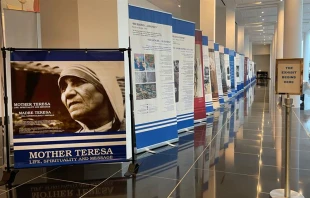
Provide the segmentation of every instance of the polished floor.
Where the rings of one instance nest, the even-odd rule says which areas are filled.
[[[13,185],[9,187],[0,186],[0,198],[8,197],[13,198],[62,198],[89,197],[104,198],[108,197],[119,198],[211,198],[268,198],[271,190],[283,187],[284,174],[284,110],[278,105],[271,88],[267,81],[258,81],[256,85],[249,89],[219,111],[215,112],[214,116],[208,118],[206,123],[202,123],[196,126],[193,131],[180,134],[180,139],[174,148],[169,146],[156,150],[156,154],[146,153],[139,155],[140,170],[136,178],[125,178],[121,176],[127,170],[127,165],[120,166],[116,165],[92,165],[20,170]],[[291,185],[293,190],[300,192],[306,197],[310,197],[310,142],[309,131],[310,111],[295,109],[292,116],[292,151]]]

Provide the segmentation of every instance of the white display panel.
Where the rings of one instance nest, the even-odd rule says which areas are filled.
[[[173,52],[174,74],[175,99],[177,110],[178,131],[180,132],[194,127],[194,89],[193,85],[194,81],[194,76],[193,69],[194,63],[195,41],[195,25],[194,23],[174,18],[173,21]]]
[[[172,20],[172,14],[161,12],[133,6],[129,6],[129,29],[132,49],[133,95],[135,103],[135,124],[137,144],[138,151],[142,151],[147,148],[154,148],[166,144],[167,141],[175,141],[178,139],[175,97],[173,55]]]
[[[208,41],[208,37],[204,36],[203,37],[203,54],[204,72],[204,84],[205,100],[206,110],[206,114],[213,114],[213,110],[212,95],[212,91],[211,70],[209,52]]]
[[[218,89],[218,93],[219,101],[220,105],[224,105],[225,101],[224,98],[223,89],[221,73],[220,59],[219,48],[219,44],[215,43],[214,44],[214,54],[215,58],[216,72],[217,81]]]

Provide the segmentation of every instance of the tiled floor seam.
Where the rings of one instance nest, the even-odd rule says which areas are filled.
[[[36,179],[40,178],[40,177],[49,173],[61,167],[57,167],[55,168],[54,169],[47,172],[31,179],[27,181],[12,188],[0,194],[1,195],[2,195],[8,192],[18,188],[19,187],[28,183]]]
[[[105,179],[101,182],[85,193],[81,196],[79,197],[81,198],[85,196],[95,189],[101,185],[105,182],[112,178],[112,177],[121,171],[128,168],[129,167],[129,163],[128,165],[115,172],[115,173],[111,175],[107,178]],[[146,151],[143,155],[142,153],[142,156],[148,153]]]
[[[56,178],[48,177],[40,177],[43,178],[52,180],[65,182],[79,184],[85,185],[96,186],[96,185],[86,183],[73,181],[68,180],[64,180]]]

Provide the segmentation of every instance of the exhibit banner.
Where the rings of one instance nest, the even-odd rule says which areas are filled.
[[[248,73],[248,57],[245,57],[244,60],[244,79],[243,77],[244,81],[244,88],[246,88],[248,84],[247,85],[248,81],[247,79]]]
[[[214,109],[213,108],[212,97],[211,78],[210,60],[209,53],[208,42],[208,38],[207,36],[203,36],[203,55],[204,73],[204,85],[205,99],[206,113],[207,115],[212,114],[213,114]]]
[[[225,101],[224,100],[223,89],[222,80],[221,69],[220,52],[219,44],[215,43],[214,44],[214,51],[215,61],[216,69],[216,73],[218,88],[219,101],[220,105],[224,105]]]
[[[151,149],[164,145],[168,142],[178,141],[175,93],[174,69],[173,60],[172,15],[167,13],[138,7],[129,5],[129,28],[132,53],[132,60],[133,92],[135,112],[135,120],[136,140],[138,152],[144,151],[146,148]]]
[[[252,62],[249,58],[249,60],[248,63],[249,61],[248,66],[249,64],[248,69],[248,83],[250,86],[252,79],[251,80],[252,72]]]
[[[248,83],[250,86],[251,80],[251,73],[252,69],[251,71],[252,63],[252,62],[249,58],[249,60],[248,63],[249,61],[248,66]]]
[[[224,99],[224,102],[227,102],[228,100],[228,88],[226,78],[226,72],[227,74],[226,70],[224,52],[224,47],[220,45],[219,48],[220,64],[221,79],[222,83],[222,87]]]
[[[253,67],[254,69],[253,70],[254,76],[254,80],[256,80],[257,76],[256,77],[257,72],[256,74],[257,70],[256,67],[257,69],[256,64],[255,62]]]
[[[241,89],[241,82],[240,78],[241,80],[240,73],[241,68],[240,65],[241,67],[240,62],[240,54],[238,53],[236,53],[235,64],[236,64],[235,77],[236,81],[235,79],[237,86],[237,94],[239,94]]]
[[[230,50],[229,53],[229,59],[230,73],[231,91],[233,97],[236,93],[235,82],[235,52],[234,50]]]
[[[205,120],[206,116],[205,98],[204,87],[204,71],[203,64],[204,66],[203,60],[202,39],[202,31],[196,29],[195,34],[195,54],[194,75],[194,122],[199,122]]]
[[[240,90],[243,90],[244,88],[244,55],[240,54],[240,75],[239,73],[240,77],[240,83],[241,87],[240,85]]]
[[[14,168],[26,168],[69,165],[124,161],[131,156],[130,149],[125,146],[132,143],[126,137],[126,132],[130,134],[130,112],[125,112],[125,103],[130,100],[124,96],[125,89],[129,90],[129,85],[125,84],[124,52],[116,51],[70,51],[17,51],[11,52],[11,63],[12,103],[14,154]]]
[[[255,62],[252,62],[252,81],[254,82],[256,78],[255,75]]]
[[[248,79],[250,85],[251,84],[252,78],[252,60],[249,60],[249,66],[248,73],[249,71],[248,75]]]
[[[255,81],[255,62],[252,62],[252,81]]]
[[[225,74],[226,82],[227,86],[228,98],[231,98],[232,96],[231,78],[230,73],[231,73],[230,68],[230,53],[229,55],[230,50],[228,48],[224,48],[224,72],[226,72]],[[223,73],[222,74],[223,76]]]
[[[210,71],[211,85],[212,99],[213,109],[217,110],[220,106],[219,99],[219,93],[218,88],[216,67],[215,60],[214,44],[213,41],[209,41],[208,43],[209,49],[209,53]]]
[[[173,18],[173,53],[174,75],[175,100],[176,104],[177,114],[177,124],[179,132],[194,127],[194,86],[193,88],[194,80],[194,75],[193,71],[195,51],[195,23]]]

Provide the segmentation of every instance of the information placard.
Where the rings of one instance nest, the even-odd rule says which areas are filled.
[[[303,77],[302,79],[303,73],[303,59],[299,58],[295,58],[297,59],[277,59],[276,62],[276,94],[285,94],[300,95],[302,92],[302,84]]]

